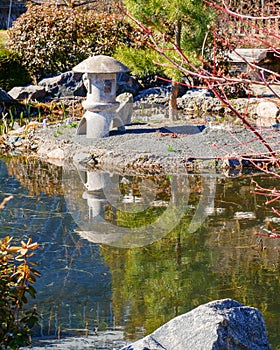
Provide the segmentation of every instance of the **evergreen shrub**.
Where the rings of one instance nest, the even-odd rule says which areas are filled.
[[[119,60],[125,63],[130,69],[132,74],[136,76],[141,79],[148,75],[157,74],[163,74],[163,68],[159,65],[156,64],[156,62],[163,62],[162,57],[155,50],[149,49],[140,48],[136,50],[135,48],[127,47],[121,47],[116,50],[115,57]]]

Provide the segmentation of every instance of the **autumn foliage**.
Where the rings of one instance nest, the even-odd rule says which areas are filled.
[[[30,257],[33,255],[33,251],[38,247],[38,243],[33,243],[30,237],[27,242],[22,241],[19,245],[13,245],[11,237],[7,236],[0,240],[0,343],[1,349],[18,349],[22,346],[30,345],[30,340],[31,330],[38,321],[39,315],[36,308],[29,309],[24,306],[28,301],[27,296],[35,297],[36,291],[33,285],[40,274],[34,267],[36,264],[30,261]],[[0,205],[0,212],[5,209],[8,202],[13,199],[13,195],[3,199]]]

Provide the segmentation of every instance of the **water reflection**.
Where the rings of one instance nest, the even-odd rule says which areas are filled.
[[[190,175],[169,175],[159,176],[144,175],[136,177],[105,172],[88,170],[79,167],[73,170],[63,170],[63,189],[70,213],[79,227],[78,233],[84,238],[92,242],[109,244],[113,246],[123,248],[142,247],[150,244],[160,239],[177,226],[185,214],[190,208],[189,199],[190,194],[199,188],[200,198],[198,206],[188,228],[189,232],[195,232],[214,209],[214,200],[216,180],[215,174],[208,174],[200,178],[200,184],[196,183],[195,177]]]
[[[256,235],[264,225],[280,233],[279,219],[265,203],[265,199],[252,193],[252,187],[250,177],[226,178],[212,175],[207,177],[192,175],[180,177],[166,175],[157,177],[145,176],[136,177],[122,174],[94,173],[81,168],[68,170],[40,164],[9,159],[0,163],[1,190],[0,199],[11,194],[15,196],[1,213],[0,222],[1,237],[7,234],[15,236],[20,240],[30,236],[42,246],[36,254],[42,275],[37,284],[38,294],[36,302],[42,313],[42,326],[37,333],[43,335],[55,335],[74,329],[93,329],[97,324],[101,328],[122,327],[127,337],[134,339],[153,330],[176,315],[183,313],[202,303],[219,298],[229,297],[260,309],[264,316],[273,348],[280,346],[280,339],[278,327],[280,319],[279,278],[280,260],[279,254],[280,240]],[[146,244],[146,236],[141,236],[134,241],[131,233],[152,226],[158,228],[148,233],[151,240],[148,245],[141,246],[142,238]],[[278,187],[277,180],[258,175],[255,179],[262,187]],[[129,248],[120,248],[132,240],[137,247]],[[166,216],[165,226],[161,228],[158,218]],[[279,203],[275,202],[274,207],[279,210]],[[167,215],[169,206],[173,210]],[[93,242],[106,242],[106,244],[97,244]]]
[[[30,236],[39,243],[40,247],[35,256],[40,266],[41,277],[35,285],[38,292],[36,300],[30,300],[31,303],[36,303],[42,315],[41,326],[36,332],[44,337],[50,335],[55,336],[71,329],[85,329],[89,326],[93,328],[97,324],[101,327],[111,327],[114,323],[111,301],[111,277],[110,272],[103,262],[98,246],[90,245],[85,241],[81,241],[74,232],[76,224],[67,212],[65,202],[61,192],[61,177],[55,177],[61,172],[61,168],[55,168],[36,162],[24,162],[14,159],[6,159],[6,163],[0,160],[0,173],[1,183],[0,198],[4,198],[9,194],[13,194],[14,198],[0,214],[0,237],[7,235],[13,236],[19,241]]]

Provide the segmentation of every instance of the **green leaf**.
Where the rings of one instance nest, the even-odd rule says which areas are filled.
[[[29,285],[27,291],[33,298],[35,298],[36,292],[35,288],[33,286]]]

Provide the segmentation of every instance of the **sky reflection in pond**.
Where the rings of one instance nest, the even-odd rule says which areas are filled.
[[[226,178],[216,175],[205,179],[199,175],[149,177],[145,176],[138,177],[104,173],[99,179],[99,188],[87,188],[87,179],[97,174],[86,174],[74,169],[67,173],[63,169],[36,162],[32,164],[13,159],[0,162],[1,190],[0,199],[12,194],[14,198],[1,213],[0,222],[1,238],[8,234],[21,239],[30,236],[42,246],[36,253],[42,275],[36,284],[38,291],[36,302],[43,315],[41,333],[45,335],[76,328],[94,327],[98,324],[102,328],[122,326],[127,337],[134,339],[153,330],[176,315],[186,312],[200,304],[215,299],[229,297],[251,306],[257,307],[263,313],[273,348],[280,346],[280,338],[278,328],[280,319],[279,282],[279,240],[255,236],[267,222],[279,233],[280,229],[279,219],[264,203],[264,198],[251,194],[252,188],[250,177]],[[108,223],[117,232],[130,229],[149,227],[165,214],[171,205],[180,209],[165,222],[164,233],[160,231],[158,236],[151,235],[151,241],[142,245],[136,240],[136,247],[130,248],[110,243],[98,244],[84,238],[81,231],[92,232],[92,226],[83,226],[88,219],[94,224],[93,219]],[[264,176],[254,177],[263,186],[277,186],[277,181]],[[91,240],[102,241],[102,232],[98,231],[98,235]],[[204,215],[201,221],[194,219],[199,211]],[[274,207],[279,209],[279,204],[274,202]],[[94,204],[89,211],[88,203]],[[191,222],[196,223],[192,228]]]

